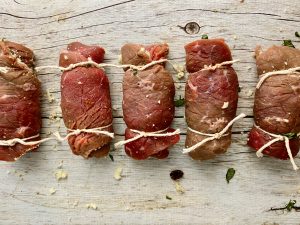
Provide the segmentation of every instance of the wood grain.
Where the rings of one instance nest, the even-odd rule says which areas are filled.
[[[119,52],[122,45],[128,42],[134,42],[147,44],[155,42],[168,42],[170,46],[170,60],[183,65],[185,56],[183,46],[205,33],[211,38],[223,37],[231,47],[234,58],[242,61],[234,65],[239,77],[241,89],[238,112],[245,112],[248,117],[234,125],[233,143],[227,153],[214,160],[203,162],[197,162],[180,153],[184,144],[186,127],[183,108],[176,108],[176,116],[173,127],[182,129],[181,141],[171,151],[170,157],[163,161],[152,159],[144,161],[135,161],[127,157],[122,149],[113,151],[115,162],[111,162],[110,158],[85,160],[71,154],[67,143],[58,144],[54,141],[45,143],[40,147],[38,152],[30,153],[15,163],[0,162],[0,198],[0,224],[163,224],[300,224],[300,212],[280,213],[266,212],[270,207],[283,205],[291,199],[300,200],[300,178],[299,173],[292,171],[289,161],[280,161],[265,157],[259,160],[246,145],[247,133],[252,125],[253,90],[257,81],[253,51],[256,45],[267,47],[275,44],[280,45],[283,39],[292,39],[296,47],[300,47],[300,39],[294,36],[295,31],[300,32],[300,6],[298,0],[276,1],[246,0],[242,3],[238,0],[184,1],[98,0],[83,1],[79,0],[2,0],[0,6],[0,35],[10,40],[22,43],[34,50],[37,60],[37,65],[54,65],[58,63],[59,52],[71,41],[80,41],[84,43],[102,45],[106,50],[105,63],[117,63]],[[46,137],[49,132],[59,130],[63,135],[65,131],[63,123],[49,120],[49,116],[54,112],[61,116],[59,105],[60,97],[60,73],[53,70],[39,73],[44,93],[49,89],[56,99],[53,103],[49,103],[46,96],[42,96],[43,125],[42,136]],[[123,73],[120,69],[108,68],[107,72],[111,85],[111,92],[114,109],[114,126],[117,136],[115,141],[124,139],[124,127],[121,106],[121,85]],[[168,177],[172,169],[182,169],[185,174],[181,182],[185,190],[184,194],[177,193],[173,181]],[[197,22],[201,26],[200,33],[193,35],[186,34],[180,27],[191,21]],[[63,160],[62,169],[68,173],[68,179],[57,182],[54,175]],[[228,185],[225,179],[226,170],[233,166],[236,170],[235,176]],[[124,169],[122,180],[117,181],[113,178],[114,170],[120,166]],[[173,71],[175,81],[183,87],[177,90],[176,96],[183,95],[185,80],[177,80]],[[98,210],[86,209],[88,203],[96,203]],[[58,190],[52,196],[49,191],[50,187]],[[172,200],[165,199],[167,194]],[[299,157],[295,161],[300,165]]]

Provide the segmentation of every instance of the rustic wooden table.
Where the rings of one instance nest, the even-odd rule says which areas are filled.
[[[258,0],[218,0],[204,1],[196,0],[188,1],[94,0],[1,0],[0,9],[0,36],[26,45],[34,50],[38,65],[57,65],[59,53],[69,42],[78,41],[89,44],[99,44],[106,49],[105,61],[109,63],[117,63],[121,46],[128,42],[144,43],[167,42],[170,46],[170,59],[180,64],[185,61],[184,45],[206,34],[211,38],[223,37],[231,47],[234,58],[242,61],[234,65],[239,77],[241,88],[238,111],[246,113],[248,117],[234,125],[233,142],[227,154],[221,156],[214,160],[203,162],[192,161],[189,157],[181,154],[185,139],[186,126],[184,116],[184,108],[177,108],[173,126],[182,130],[181,141],[172,149],[169,158],[165,160],[134,161],[126,156],[123,150],[113,151],[114,163],[109,158],[85,160],[71,154],[67,143],[58,144],[54,141],[42,144],[37,153],[30,153],[15,163],[0,162],[0,224],[138,224],[300,224],[300,212],[266,212],[270,207],[283,205],[291,199],[300,200],[300,174],[293,171],[289,161],[280,161],[265,157],[260,159],[246,146],[247,134],[252,125],[253,92],[257,79],[253,52],[256,45],[268,46],[281,44],[283,39],[292,39],[296,46],[300,47],[300,39],[294,36],[295,31],[300,31],[300,7],[299,0],[276,1]],[[60,102],[60,73],[53,70],[39,73],[44,95],[42,96],[43,138],[50,132],[58,130],[65,135],[65,127],[60,119],[48,119],[55,114],[61,119]],[[124,125],[121,108],[122,96],[122,70],[115,68],[107,68],[107,73],[110,80],[114,114],[114,127],[117,135],[115,142],[124,138]],[[168,175],[172,169],[180,169],[185,172],[181,184],[186,191],[182,194],[176,192],[174,183]],[[179,28],[191,21],[197,22],[201,27],[199,34],[189,35]],[[225,179],[225,173],[230,166],[236,169],[236,175],[228,185]],[[183,95],[185,79],[178,81],[173,74],[178,87],[176,96]],[[69,174],[67,179],[57,181],[54,174],[61,169]],[[123,167],[122,179],[118,181],[113,178],[114,172],[117,167]],[[51,104],[46,95],[48,89],[55,99]],[[296,157],[296,163],[300,164],[300,160]],[[172,200],[165,199],[167,194]]]

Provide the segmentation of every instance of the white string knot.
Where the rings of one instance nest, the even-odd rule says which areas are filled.
[[[272,137],[274,137],[275,138],[271,140],[262,146],[256,153],[257,157],[262,157],[264,156],[262,152],[268,147],[272,145],[274,143],[279,141],[283,141],[285,142],[285,146],[289,157],[294,170],[298,170],[299,169],[295,162],[291,151],[289,142],[289,138],[285,136],[271,133],[264,130],[255,124],[254,125],[255,127],[265,133]]]
[[[188,127],[188,129],[194,133],[205,136],[207,136],[207,138],[206,138],[194,145],[190,147],[186,148],[183,149],[183,154],[185,154],[193,151],[207,142],[217,139],[219,139],[224,136],[228,135],[228,132],[226,135],[226,133],[231,126],[233,125],[233,123],[242,118],[246,117],[246,114],[242,113],[241,114],[237,116],[228,123],[220,132],[213,134],[209,134],[200,132],[192,129],[193,128]]]
[[[112,138],[114,138],[114,133],[113,133],[106,131],[101,130],[111,126],[112,126],[112,122],[111,124],[101,127],[96,128],[84,129],[77,129],[75,130],[67,129],[72,132],[68,133],[65,137],[63,137],[58,133],[60,132],[54,132],[53,135],[55,137],[50,137],[35,141],[29,141],[27,140],[33,139],[39,137],[39,134],[29,137],[21,139],[17,138],[12,139],[8,140],[0,140],[0,146],[13,146],[19,143],[23,145],[33,145],[38,144],[51,140],[63,141],[67,140],[70,136],[75,135],[77,135],[83,132],[86,133],[93,133],[99,135],[101,134],[106,135]]]
[[[133,132],[138,134],[138,135],[132,138],[126,140],[120,141],[114,144],[115,148],[119,148],[119,147],[131,142],[132,142],[143,137],[162,137],[173,136],[177,134],[180,134],[180,129],[176,129],[176,130],[172,132],[162,133],[169,129],[170,128],[167,128],[165,129],[153,132],[137,131],[139,130],[129,129]]]
[[[119,65],[104,63],[97,63],[94,61],[89,57],[87,60],[82,62],[71,64],[70,65],[66,67],[56,66],[43,66],[35,67],[35,71],[39,71],[43,69],[58,69],[64,72],[64,71],[68,71],[73,69],[77,67],[92,66],[100,69],[104,69],[104,67],[112,67],[121,68],[125,69],[128,68],[140,71],[144,70],[156,64],[159,64],[168,61],[167,59],[162,59],[154,61],[142,66],[138,66],[129,64]]]
[[[286,70],[282,70],[274,71],[266,73],[263,74],[260,78],[258,83],[257,84],[256,89],[259,89],[264,81],[268,78],[275,75],[286,75],[294,73],[298,75],[300,75],[300,72],[297,71],[300,71],[300,67],[293,67],[295,68],[290,68]]]
[[[225,61],[221,63],[213,65],[204,65],[204,68],[199,71],[214,70],[215,70],[224,66],[225,65],[229,65],[240,61],[238,58],[237,60]]]
[[[52,138],[46,138],[41,140],[33,141],[27,141],[38,137],[39,137],[39,134],[29,137],[20,139],[21,138],[15,138],[7,140],[0,140],[0,146],[10,146],[10,147],[15,145],[19,143],[19,144],[26,145],[34,145],[39,144],[46,141],[54,139]]]

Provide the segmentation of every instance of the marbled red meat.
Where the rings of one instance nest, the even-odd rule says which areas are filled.
[[[286,75],[275,75],[270,77],[263,82],[260,88],[256,90],[255,96],[254,107],[253,111],[255,124],[264,130],[270,133],[282,135],[289,134],[296,134],[300,132],[300,76],[294,73]],[[260,46],[256,48],[256,62],[258,75],[260,76],[268,72],[282,70],[300,66],[300,50],[294,48],[283,46],[272,46],[264,52]],[[274,138],[260,130],[254,126],[250,132],[249,136],[248,145],[257,151],[259,149],[268,142]],[[278,141],[265,149],[262,153],[277,158],[285,160],[289,158],[284,141]],[[289,142],[293,157],[296,156],[299,151],[299,138],[295,135]]]
[[[186,69],[190,74],[186,83],[185,97],[186,105],[185,115],[188,126],[194,130],[210,134],[218,133],[235,117],[236,113],[238,98],[238,78],[230,64],[214,70],[201,70],[206,66],[213,65],[232,60],[230,50],[223,39],[204,39],[195,41],[185,46],[186,54]],[[198,160],[205,160],[213,158],[218,154],[225,153],[231,142],[231,130],[228,130],[226,136],[208,142],[188,153],[192,158]],[[185,145],[188,148],[200,142],[207,137],[188,130]]]
[[[33,70],[34,62],[34,55],[32,51],[24,46],[19,44],[7,41],[0,41],[0,67],[5,67],[8,72],[0,72],[0,140],[7,140],[17,138],[21,139],[31,137],[39,134],[41,127],[41,119],[39,98],[40,94],[40,82]],[[14,161],[29,151],[31,151],[37,148],[39,144],[31,145],[23,145],[18,143],[13,146],[0,146],[0,160],[7,161]],[[29,141],[39,140],[39,136],[38,138],[30,139]]]
[[[138,135],[130,129],[148,132],[153,132],[168,129],[164,132],[171,132],[175,130],[169,128],[173,120],[174,114],[174,101],[175,89],[172,77],[163,65],[155,65],[142,71],[136,71],[129,68],[125,73],[123,83],[123,110],[124,120],[128,128],[125,130],[125,139],[127,140]],[[126,144],[124,149],[128,155],[135,159],[146,159],[149,157],[164,158],[168,156],[168,148],[179,141],[179,134],[166,137],[144,137]],[[168,44],[145,46],[134,44],[125,44],[121,50],[123,64],[144,65],[154,60],[158,60],[167,57],[168,53]]]
[[[103,127],[111,124],[113,119],[112,116],[111,100],[110,95],[109,82],[104,70],[93,67],[84,67],[80,66],[63,73],[61,79],[61,104],[63,119],[65,124],[68,129],[87,129]],[[106,156],[110,149],[110,144],[111,138],[106,135],[81,132],[79,135],[73,135],[67,139],[74,154],[83,156],[84,158],[93,157],[99,157]],[[98,46],[90,46],[84,45],[78,42],[75,42],[68,45],[68,48],[60,54],[59,66],[67,67],[68,65],[86,61],[90,58],[97,63],[102,63],[105,53],[104,49]],[[102,129],[105,131],[113,132],[112,126]]]

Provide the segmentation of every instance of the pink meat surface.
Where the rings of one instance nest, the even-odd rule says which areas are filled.
[[[296,74],[289,74],[287,75],[278,75],[270,77],[263,82],[260,88],[256,90],[255,96],[254,107],[253,111],[255,124],[267,132],[281,135],[290,134],[298,134],[300,131],[300,76]],[[256,52],[256,57],[257,71],[259,76],[265,73],[277,70],[284,70],[286,69],[300,66],[300,50],[294,48],[283,46],[272,46],[264,52],[261,47],[257,47]],[[268,142],[274,138],[272,137],[253,126],[253,127],[249,135],[248,145],[257,151],[259,149]],[[284,142],[280,141],[273,144],[264,150],[263,153],[270,156],[281,159],[289,159]],[[291,140],[290,138],[290,146],[293,156],[296,156],[299,151],[299,138],[295,135]]]
[[[63,72],[61,79],[61,105],[64,122],[67,128],[72,130],[79,129],[87,129],[103,127],[111,124],[113,119],[112,114],[109,82],[104,70],[93,67],[77,67],[69,71]],[[99,157],[106,156],[110,149],[110,144],[111,138],[106,135],[81,132],[79,135],[72,135],[68,140],[70,146],[74,154],[83,156],[84,158],[93,157]],[[60,66],[66,67],[71,64],[86,61],[90,58],[97,63],[102,63],[104,56],[105,50],[98,46],[90,46],[84,45],[78,42],[69,44],[67,50],[62,51],[59,62]],[[112,125],[102,130],[112,132],[113,130]]]
[[[21,139],[34,136],[40,134],[41,124],[41,119],[39,98],[40,94],[40,83],[36,75],[33,70],[34,60],[33,52],[29,49],[19,44],[7,41],[0,41],[0,67],[6,67],[8,72],[0,72],[0,140],[7,140],[17,138]],[[0,146],[0,160],[7,161],[15,161],[27,152],[36,149],[39,145],[28,145],[16,144],[13,146]],[[38,138],[30,139],[30,141],[39,140],[39,136]]]
[[[163,65],[155,65],[145,70],[141,71],[126,70],[123,82],[123,108],[124,120],[128,128],[126,129],[125,136],[126,140],[138,135],[129,129],[133,129],[141,131],[152,132],[162,130],[169,128],[166,132],[170,132],[175,131],[169,127],[174,119],[174,99],[175,91],[174,82],[169,72],[165,69]],[[168,148],[179,141],[179,135],[164,137],[144,137],[129,143],[125,145],[125,150],[128,155],[135,159],[146,159],[151,156],[162,159],[168,156]],[[158,45],[144,46],[136,44],[125,44],[121,50],[123,64],[144,65],[154,60],[158,60],[162,58],[166,58],[168,54],[168,47],[166,44]]]
[[[207,40],[197,40],[185,46],[186,54],[186,62],[187,70],[190,74],[186,83],[185,95],[186,105],[185,113],[188,126],[194,130],[206,133],[213,134],[219,132],[235,117],[236,113],[238,98],[238,78],[233,68],[229,65],[223,67],[215,70],[207,70],[201,71],[205,65],[213,65],[232,60],[231,54],[229,48],[222,39],[211,39]],[[205,160],[214,158],[216,155],[225,153],[231,142],[231,128],[224,137],[207,142],[188,154],[195,160]],[[200,142],[207,137],[188,130],[185,144],[186,148],[190,147]]]

